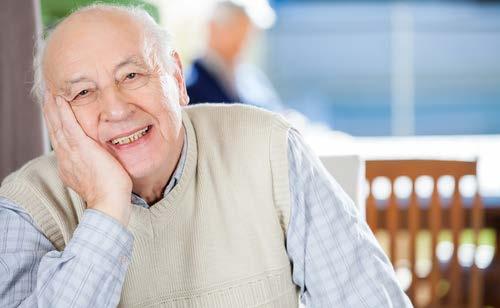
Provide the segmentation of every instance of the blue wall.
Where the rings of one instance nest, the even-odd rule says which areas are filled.
[[[278,22],[267,35],[267,55],[266,70],[285,103],[301,111],[315,120],[328,123],[332,128],[363,136],[391,135],[391,83],[392,39],[391,14],[396,4],[389,2],[366,2],[362,3],[342,2],[281,2],[276,5]],[[494,4],[425,2],[406,4],[414,22],[414,47],[413,51],[415,90],[414,102],[415,134],[499,134],[500,128],[500,5]]]

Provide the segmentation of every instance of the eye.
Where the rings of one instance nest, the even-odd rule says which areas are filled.
[[[90,93],[90,91],[86,89],[85,89],[81,91],[72,99],[74,100],[85,97],[86,96]]]
[[[123,75],[117,79],[117,84],[123,88],[124,89],[130,90],[134,90],[146,84],[148,80],[148,76],[147,73],[139,71],[140,72],[134,71],[136,72],[130,72]]]
[[[130,73],[126,75],[126,79],[131,79],[129,80],[134,79],[137,77],[137,73]]]

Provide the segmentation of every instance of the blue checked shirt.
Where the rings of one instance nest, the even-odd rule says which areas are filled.
[[[367,225],[360,217],[354,204],[322,165],[319,160],[305,144],[297,132],[291,129],[288,138],[288,148],[291,203],[291,218],[288,227],[286,249],[293,267],[293,281],[301,289],[301,300],[308,307],[411,307],[411,303],[398,285],[391,265]],[[115,219],[95,210],[87,209],[72,238],[62,252],[57,251],[40,231],[26,212],[8,200],[0,198],[0,307],[107,307],[115,307],[119,302],[122,287],[133,248],[133,235]],[[169,193],[182,174],[186,152],[185,146],[178,166],[164,193]],[[133,194],[132,203],[138,206],[149,206],[139,197]]]

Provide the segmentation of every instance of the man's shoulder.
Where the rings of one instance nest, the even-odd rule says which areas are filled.
[[[42,181],[47,178],[54,179],[54,177],[58,179],[57,168],[57,164],[55,156],[53,152],[37,157],[26,163],[21,167],[17,170],[7,176],[2,182],[2,186],[6,185],[10,183],[15,182],[19,184],[23,183],[38,182]]]
[[[215,77],[205,66],[201,60],[202,59],[197,59],[196,62],[195,60],[189,69],[186,78],[186,82],[187,86],[189,86],[205,79],[215,79]]]
[[[232,129],[253,127],[253,129],[271,127],[279,127],[288,130],[290,127],[289,123],[279,114],[270,111],[262,108],[250,105],[237,103],[233,104],[220,104],[209,103],[205,104],[198,104],[186,107],[184,109],[194,126],[204,125],[228,127]]]

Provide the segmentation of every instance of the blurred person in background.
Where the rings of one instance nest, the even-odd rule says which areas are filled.
[[[274,22],[275,14],[267,2],[256,1],[246,5],[240,4],[233,1],[223,1],[216,4],[208,23],[208,34],[206,50],[202,56],[194,61],[187,75],[187,89],[191,104],[206,103],[244,103],[258,106],[275,111],[282,111],[283,107],[277,94],[266,75],[256,66],[242,61],[242,55],[248,46],[249,40],[256,30],[269,28]]]

